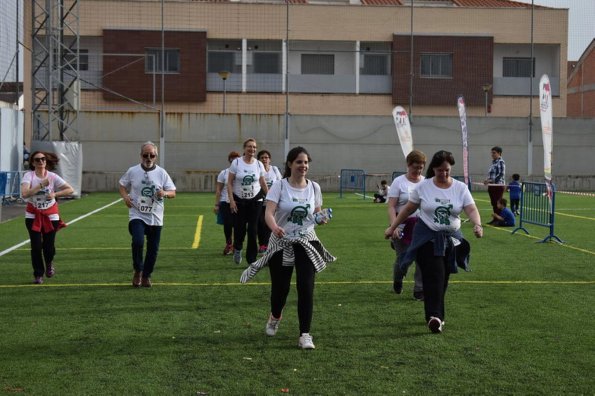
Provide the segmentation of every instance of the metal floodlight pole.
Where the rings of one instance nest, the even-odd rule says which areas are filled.
[[[289,65],[288,61],[289,55],[289,15],[290,17],[289,8],[289,0],[285,0],[286,2],[286,28],[285,61],[285,112],[284,116],[285,124],[284,154],[284,158],[286,158],[289,152],[290,131],[289,124],[290,120],[289,119]]]
[[[161,100],[160,123],[160,163],[162,167],[165,167],[165,96],[164,92],[165,88],[164,80],[165,64],[165,44],[164,21],[164,0],[161,0]]]
[[[413,23],[414,21],[413,16],[413,12],[414,0],[409,0],[411,1],[410,6],[410,73],[409,96],[409,120],[411,124],[413,121],[412,111],[413,101],[413,88],[414,66],[414,58],[413,60],[414,55],[413,42]]]
[[[533,38],[534,30],[534,0],[532,0],[531,7],[531,30],[530,35],[531,39],[530,52],[530,63],[531,67],[530,69],[529,100],[529,114],[528,131],[527,164],[527,175],[530,176],[532,175],[532,160],[533,148],[532,135],[533,117],[532,110],[533,88],[534,60],[534,36]]]

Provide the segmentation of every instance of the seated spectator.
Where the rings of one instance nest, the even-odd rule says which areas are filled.
[[[513,213],[507,206],[507,200],[503,198],[500,198],[497,203],[498,209],[500,210],[500,214],[492,213],[493,220],[492,220],[491,224],[495,226],[504,227],[511,227],[515,226],[515,217]]]
[[[382,180],[380,185],[378,187],[378,192],[374,194],[374,202],[377,203],[382,203],[386,202],[386,198],[388,193],[388,185],[386,180]]]

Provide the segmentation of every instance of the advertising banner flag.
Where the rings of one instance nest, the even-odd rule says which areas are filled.
[[[553,133],[552,110],[552,102],[551,87],[549,78],[545,73],[541,78],[539,84],[540,102],[540,116],[541,122],[544,157],[544,175],[548,189],[548,194],[551,199],[552,159],[552,147]]]
[[[401,106],[397,106],[393,109],[392,113],[398,137],[405,158],[413,149],[412,133],[411,129],[408,115],[405,109]]]
[[[463,164],[463,168],[464,180],[465,184],[469,186],[470,182],[469,177],[469,161],[468,138],[468,133],[466,121],[466,111],[464,98],[461,94],[457,99],[457,105],[460,118],[461,127],[462,133],[462,144]]]

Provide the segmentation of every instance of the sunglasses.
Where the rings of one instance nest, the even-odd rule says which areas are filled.
[[[152,159],[156,158],[157,155],[155,154],[150,154],[146,153],[142,155],[143,158],[148,159],[148,158]]]
[[[44,162],[46,161],[46,157],[37,157],[33,159],[35,160],[33,161],[38,162]]]

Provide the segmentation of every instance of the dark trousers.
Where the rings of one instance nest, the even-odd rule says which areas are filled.
[[[422,273],[424,296],[425,319],[427,323],[432,316],[445,320],[445,310],[444,303],[449,277],[449,272],[447,262],[448,254],[453,254],[447,251],[447,256],[434,256],[434,243],[430,241],[423,245],[417,250],[416,261],[418,263]]]
[[[519,211],[519,206],[520,200],[518,199],[510,199],[510,208],[513,213],[515,213]]]
[[[55,255],[55,241],[56,231],[54,231],[47,233],[37,232],[32,230],[34,219],[25,219],[25,224],[29,234],[31,250],[30,251],[34,277],[40,277],[44,275],[45,270],[45,266],[49,267],[52,263]],[[58,228],[59,221],[52,221],[52,224],[55,230],[59,229]]]
[[[162,226],[150,226],[138,219],[134,219],[129,222],[129,232],[132,237],[132,241],[131,245],[132,249],[132,258],[134,271],[142,272],[142,278],[150,278],[155,266],[159,248]],[[146,253],[143,261],[143,253],[145,238],[147,243]]]
[[[497,207],[497,202],[502,198],[505,191],[506,185],[501,185],[503,186],[488,186],[488,193],[490,198],[490,202],[492,206],[494,214],[495,213],[500,215],[500,211]]]
[[[271,278],[271,295],[270,299],[271,307],[271,313],[275,318],[280,318],[288,296],[290,289],[292,274],[295,266],[296,276],[297,300],[298,316],[300,333],[309,333],[313,314],[313,298],[315,279],[315,269],[313,264],[308,257],[304,249],[301,245],[293,244],[295,259],[294,266],[282,266],[282,260],[283,252],[280,251],[273,255],[269,263],[269,270]],[[319,242],[311,242],[313,245]]]
[[[266,223],[265,218],[265,207],[262,207],[259,217],[258,226],[258,244],[261,245],[268,246],[269,241],[271,233],[271,231]]]
[[[223,218],[223,226],[225,239],[227,244],[232,244],[233,230],[233,219],[229,203],[222,201],[219,204],[219,210]]]
[[[234,249],[238,250],[242,250],[245,237],[248,237],[246,249],[246,259],[248,263],[252,263],[256,261],[258,252],[257,239],[257,228],[258,220],[262,206],[262,201],[258,201],[257,199],[247,200],[241,199],[234,195],[234,199],[237,206],[237,212],[233,214],[232,213],[234,229]]]

